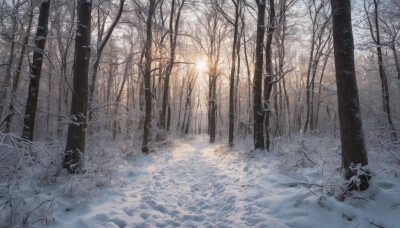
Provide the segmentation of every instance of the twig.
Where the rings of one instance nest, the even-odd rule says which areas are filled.
[[[400,206],[400,203],[396,203],[389,208],[394,209],[398,206]]]
[[[14,112],[11,113],[7,115],[7,116],[2,119],[4,120],[1,120],[0,125],[1,127],[7,119],[11,117],[16,113]]]
[[[372,225],[373,225],[380,228],[384,228],[384,226],[381,226],[376,224],[372,221],[368,222]]]
[[[300,146],[300,148],[301,152],[305,155],[308,160],[315,165],[317,165],[317,163],[311,160],[308,156],[303,148],[304,144],[304,142],[302,142]]]

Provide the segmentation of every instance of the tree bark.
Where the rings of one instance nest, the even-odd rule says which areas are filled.
[[[273,74],[272,57],[272,43],[273,35],[275,28],[275,13],[274,0],[270,0],[269,5],[270,3],[269,16],[269,25],[267,31],[266,54],[266,72],[267,74],[264,80],[264,90],[265,118],[264,122],[265,126],[265,133],[266,149],[269,150],[270,148],[270,138],[269,133],[270,123],[271,105],[270,98],[273,84],[272,81]]]
[[[83,166],[83,155],[85,151],[85,129],[87,124],[86,122],[88,99],[88,75],[90,56],[90,43],[91,21],[91,8],[92,4],[91,1],[83,0],[79,0],[77,7],[78,21],[76,33],[73,78],[73,87],[71,108],[70,115],[70,122],[68,129],[67,139],[64,159],[63,162],[63,168],[66,168],[69,173],[74,173],[81,170]]]
[[[145,60],[146,58],[145,65],[144,77],[145,103],[145,115],[143,136],[142,153],[149,153],[148,143],[150,135],[151,124],[152,102],[151,79],[151,74],[152,52],[152,19],[155,9],[155,0],[149,0],[150,4],[146,24],[146,33],[147,39],[146,37],[145,52]]]
[[[48,30],[48,22],[50,6],[50,0],[46,0],[42,2],[40,8],[40,12],[35,40],[35,44],[36,48],[34,50],[33,57],[33,61],[31,65],[30,74],[30,79],[29,83],[28,96],[24,118],[24,124],[22,134],[22,138],[32,141],[33,140],[33,136],[35,124],[35,120],[40,82],[41,73],[44,53],[45,46]]]
[[[233,2],[235,6],[235,13],[234,32],[233,36],[234,35],[232,47],[232,53],[230,79],[230,84],[229,105],[229,146],[233,147],[234,143],[233,144],[234,134],[234,126],[235,112],[234,107],[235,85],[235,76],[236,58],[237,52],[236,52],[238,40],[238,34],[239,16],[240,1],[233,1]]]
[[[338,102],[342,151],[342,164],[345,171],[345,176],[348,180],[353,176],[358,175],[355,169],[359,164],[362,167],[368,165],[367,152],[365,147],[364,136],[362,128],[357,84],[355,72],[354,55],[354,45],[351,20],[351,8],[350,1],[346,0],[331,0],[333,21],[333,31],[334,49]],[[359,190],[366,190],[369,186],[368,180],[369,175],[367,170],[366,174],[360,176],[360,182]],[[356,189],[357,187],[353,185],[350,189]]]
[[[264,114],[262,108],[262,88],[263,66],[263,54],[265,26],[264,25],[266,4],[266,0],[256,0],[257,5],[258,9],[257,26],[256,48],[255,53],[256,58],[254,78],[253,85],[253,99],[254,129],[254,149],[259,149],[264,150],[264,141],[263,124]]]

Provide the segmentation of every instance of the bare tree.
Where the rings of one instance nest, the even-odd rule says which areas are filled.
[[[179,33],[179,26],[182,8],[183,8],[186,0],[182,0],[178,6],[176,6],[176,1],[172,0],[169,27],[169,34],[170,34],[169,38],[170,50],[169,49],[170,54],[169,63],[165,71],[164,86],[162,105],[162,109],[160,117],[160,126],[163,130],[166,126],[166,120],[167,106],[169,94],[169,85],[171,73],[175,63],[176,48],[177,44],[177,40]],[[176,19],[174,15],[176,9],[177,10],[176,15]],[[170,119],[170,114],[167,118]],[[169,128],[166,129],[169,130]]]
[[[144,53],[145,57],[144,81],[145,105],[146,106],[145,111],[145,115],[143,137],[142,152],[147,153],[149,152],[148,143],[150,135],[152,110],[152,102],[151,79],[151,74],[152,52],[152,19],[155,12],[156,0],[149,0],[149,6],[147,18],[146,23],[146,40]]]
[[[7,119],[6,120],[6,125],[5,132],[9,132],[11,125],[12,119],[12,115],[14,115],[15,109],[14,104],[15,106],[16,96],[17,90],[19,82],[22,69],[22,66],[26,50],[26,48],[28,44],[30,35],[31,35],[31,31],[33,16],[33,8],[34,8],[31,4],[29,11],[29,16],[28,23],[23,39],[23,41],[19,56],[18,57],[16,70],[13,76],[12,85],[10,96],[9,109],[9,114]]]
[[[390,108],[390,98],[388,81],[383,64],[383,60],[381,42],[380,34],[379,17],[378,7],[380,2],[379,0],[373,0],[374,11],[373,15],[372,22],[370,17],[369,12],[370,5],[366,7],[366,1],[364,0],[364,8],[367,15],[367,19],[369,27],[371,37],[373,41],[376,46],[378,62],[379,70],[379,75],[381,80],[382,94],[383,110],[387,117],[391,133],[391,137],[392,141],[397,141],[397,135],[393,123]]]
[[[265,26],[264,25],[266,4],[266,0],[256,0],[258,8],[257,26],[256,49],[255,54],[256,58],[254,78],[253,85],[253,103],[254,125],[254,148],[264,150],[264,141],[263,124],[264,114],[262,108],[262,87],[263,65],[263,54]]]
[[[11,78],[12,74],[12,67],[15,55],[14,52],[15,52],[16,40],[18,25],[18,16],[19,9],[22,5],[20,1],[18,0],[17,2],[13,1],[13,8],[10,13],[11,21],[11,34],[6,34],[7,38],[10,43],[10,48],[7,63],[5,64],[7,67],[4,81],[0,91],[1,92],[0,103],[0,117],[2,113],[7,96]]]
[[[91,21],[91,8],[92,4],[91,1],[83,0],[79,0],[77,7],[78,22],[77,27],[75,41],[75,51],[74,60],[72,102],[71,104],[70,121],[69,125],[64,159],[63,162],[63,168],[67,169],[69,173],[75,173],[82,169],[83,165],[83,155],[85,151],[85,134],[88,99],[88,75],[90,56],[90,43]]]
[[[56,38],[57,43],[59,64],[61,77],[60,76],[58,87],[58,102],[57,106],[58,116],[57,122],[58,122],[57,130],[57,134],[58,138],[61,138],[63,130],[63,117],[64,113],[68,113],[69,95],[69,85],[68,68],[70,56],[70,50],[73,42],[74,34],[74,25],[76,10],[76,0],[73,0],[71,3],[62,5],[55,10],[58,15],[65,15],[62,20],[60,19],[52,21],[54,32]],[[62,28],[66,28],[65,30]]]
[[[35,47],[33,55],[33,61],[31,65],[30,77],[28,93],[28,96],[24,118],[24,124],[22,134],[22,138],[32,141],[35,127],[35,120],[37,107],[37,103],[39,90],[39,84],[41,75],[43,59],[45,46],[48,30],[48,22],[50,7],[50,0],[44,0],[40,7],[40,11],[39,18],[35,40]]]
[[[270,123],[271,105],[270,98],[273,84],[277,82],[273,82],[273,77],[272,54],[272,48],[273,34],[275,30],[276,21],[275,14],[275,5],[274,0],[269,0],[269,24],[267,30],[266,52],[266,75],[264,79],[264,106],[265,118],[264,120],[266,149],[269,150],[270,148],[270,137],[269,135]]]
[[[95,57],[95,58],[91,71],[91,82],[89,88],[89,101],[88,105],[89,115],[89,121],[93,120],[93,115],[92,110],[94,93],[96,85],[97,73],[101,58],[102,52],[105,46],[110,38],[112,33],[121,17],[123,11],[125,0],[120,0],[119,5],[119,9],[117,14],[111,25],[108,29],[105,35],[103,33],[105,24],[106,22],[106,18],[104,18],[103,23],[101,26],[100,16],[100,12],[98,12],[98,28],[97,47],[97,51]]]
[[[306,118],[303,130],[305,132],[307,132],[309,124],[311,130],[314,130],[314,93],[315,81],[317,70],[319,64],[325,48],[329,41],[331,36],[329,27],[331,16],[325,9],[328,4],[324,1],[320,1],[312,0],[308,6],[308,13],[310,17],[312,25],[311,32],[312,32],[311,39],[311,44],[310,55],[308,64],[306,84]]]
[[[354,55],[354,45],[351,20],[351,10],[350,1],[346,0],[331,0],[332,8],[334,49],[337,87],[341,139],[342,151],[342,164],[345,171],[345,177],[349,179],[354,176],[359,174],[361,170],[357,170],[358,165],[364,166],[368,165],[367,152],[365,146],[359,103],[357,83],[355,74]],[[352,189],[356,189],[357,187],[361,190],[366,190],[369,186],[368,180],[370,175],[367,171],[359,177],[361,182],[358,187],[353,183]]]
[[[205,34],[204,44],[200,42],[201,38],[197,38],[198,43],[206,55],[207,56],[208,74],[208,133],[210,137],[210,143],[214,143],[216,136],[217,103],[217,80],[221,74],[221,70],[219,66],[221,59],[221,50],[222,44],[226,34],[226,24],[222,23],[219,17],[219,11],[217,10],[216,1],[211,3],[215,5],[209,9],[205,13],[205,19],[203,20],[199,19],[199,23],[204,29]]]
[[[223,8],[228,8],[223,5],[226,1],[222,1],[222,4],[216,4],[218,11],[222,13],[223,17],[227,20],[228,23],[232,25],[234,29],[233,36],[232,50],[231,61],[231,69],[229,79],[229,125],[229,135],[228,142],[231,147],[234,145],[233,141],[234,137],[235,109],[235,82],[236,64],[236,60],[238,56],[239,58],[238,51],[239,48],[238,43],[240,43],[239,30],[240,17],[242,8],[241,0],[232,0],[234,7],[234,11],[235,11],[233,20],[229,15],[225,12]],[[239,70],[239,65],[238,68]]]

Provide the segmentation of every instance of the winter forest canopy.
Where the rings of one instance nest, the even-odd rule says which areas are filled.
[[[267,206],[248,217],[243,215],[240,220],[218,219],[222,214],[204,216],[201,210],[192,212],[202,218],[181,215],[182,211],[170,216],[173,223],[157,224],[161,226],[191,226],[268,227],[318,227],[326,214],[337,213],[339,223],[330,223],[334,226],[390,227],[400,222],[394,215],[400,208],[400,98],[400,0],[392,0],[77,0],[0,0],[0,227],[19,226],[66,226],[60,213],[84,206],[107,187],[119,186],[128,181],[138,185],[134,192],[147,185],[165,190],[157,180],[139,181],[159,171],[173,182],[179,194],[193,194],[183,191],[188,186],[176,184],[175,178],[187,180],[191,188],[213,191],[219,186],[221,204],[230,205],[223,193],[231,175],[243,175],[231,194],[240,197],[244,189],[289,189],[286,208],[305,206],[310,215],[322,206],[326,211],[323,217],[305,223],[299,220],[290,220],[279,213],[266,215]],[[102,223],[112,222],[120,227],[166,222],[166,217],[148,215],[129,220],[112,219],[107,216]],[[362,204],[366,207],[385,208],[382,217],[353,205]],[[204,188],[195,185],[199,179],[222,184]],[[269,172],[281,181],[250,175],[256,173]],[[152,195],[158,206],[153,208],[163,213],[172,209],[162,204]],[[135,172],[153,164],[154,168],[141,176]],[[230,174],[222,175],[208,172],[228,169]],[[186,157],[182,170],[172,167]],[[258,196],[267,201],[277,197],[268,194]],[[191,169],[195,179],[185,179]],[[138,204],[146,200],[143,196],[136,199]],[[85,225],[96,227],[89,219]]]

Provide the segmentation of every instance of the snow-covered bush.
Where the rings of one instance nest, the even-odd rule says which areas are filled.
[[[123,181],[115,175],[128,168],[138,153],[138,145],[141,140],[139,135],[134,135],[132,140],[119,139],[111,143],[109,135],[103,132],[88,137],[88,143],[85,155],[85,171],[79,174],[71,175],[61,168],[64,151],[64,142],[33,142],[26,141],[15,135],[0,133],[0,227],[27,226],[39,226],[53,222],[52,212],[57,209],[69,210],[86,204],[86,202],[98,194],[99,189],[111,185],[124,185]]]

